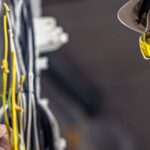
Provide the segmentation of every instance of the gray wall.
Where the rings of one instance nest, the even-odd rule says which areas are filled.
[[[51,5],[49,0],[43,0],[43,15],[48,15],[56,17],[60,25],[64,27],[65,31],[69,33],[70,37],[70,42],[62,48],[59,54],[69,57],[86,75],[96,86],[98,90],[104,89],[106,99],[105,100],[104,112],[110,117],[118,121],[122,126],[128,130],[133,137],[137,140],[139,145],[141,145],[143,150],[147,150],[150,149],[150,101],[150,65],[142,57],[138,45],[139,34],[132,31],[121,25],[118,20],[116,15],[119,8],[121,6],[127,1],[125,0],[120,1],[116,0],[111,1],[101,0],[86,0],[78,2],[68,2]],[[57,99],[59,97],[57,92]]]

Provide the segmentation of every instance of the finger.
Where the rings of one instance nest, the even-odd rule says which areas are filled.
[[[7,129],[6,125],[0,125],[0,138],[2,138],[6,133],[7,135]]]
[[[6,150],[4,148],[0,146],[0,150]]]

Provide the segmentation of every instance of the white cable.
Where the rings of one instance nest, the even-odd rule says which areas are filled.
[[[27,150],[30,150],[31,134],[31,130],[32,116],[32,92],[34,91],[31,91],[32,86],[29,86],[29,93],[28,108],[28,118],[27,131],[27,135],[26,142],[27,140],[26,146]],[[29,83],[32,83],[33,81],[33,74],[30,73],[29,76]]]
[[[21,47],[18,40],[21,32],[21,28],[20,24],[21,20],[20,22],[21,18],[21,11],[23,7],[23,4],[24,0],[19,0],[19,1],[16,5],[15,11],[16,17],[15,26],[14,24],[15,34],[15,41],[17,49],[17,52],[19,59],[22,71],[24,76],[26,76],[26,71],[24,66],[23,59],[21,52]]]
[[[56,150],[64,150],[66,146],[66,144],[65,140],[61,138],[60,131],[57,121],[54,116],[52,112],[48,106],[48,100],[43,99],[39,101],[39,105],[41,105],[41,106],[45,111],[47,115],[52,128],[53,133],[54,137],[54,143]]]
[[[35,142],[36,149],[38,150],[40,149],[39,144],[39,139],[37,126],[37,122],[36,118],[37,116],[35,103],[35,99],[32,98],[31,100],[32,100],[33,113],[34,117],[33,116],[34,121],[34,125],[33,123],[34,127]],[[29,42],[29,57],[30,55],[29,60],[29,74],[32,74],[34,79],[33,68],[33,52],[32,54],[33,50],[32,36],[32,32],[30,28],[28,30],[29,38],[28,36]],[[33,84],[33,79],[32,82],[29,82],[29,88],[32,92],[34,91]]]
[[[24,109],[23,122],[23,128],[25,133],[26,126],[25,126],[27,123],[27,112],[26,114],[27,110],[27,101],[26,103],[27,99],[25,93],[22,92],[22,102],[21,100],[23,107],[22,108]]]
[[[35,143],[36,149],[36,150],[40,150],[39,141],[38,131],[37,126],[37,118],[36,120],[37,115],[35,103],[35,99],[36,98],[32,99],[32,103],[33,111],[34,119],[33,117],[34,121],[34,125],[33,123],[34,127],[35,141],[36,145]],[[32,51],[33,53],[32,40],[32,32],[30,28],[29,29],[29,54],[30,58],[29,63],[30,61],[29,66],[29,73],[32,73],[34,79],[33,68],[33,55]],[[34,84],[33,81],[29,83],[29,87],[32,87],[32,93],[34,91],[33,84]]]
[[[40,150],[39,141],[38,133],[37,130],[38,132],[37,123],[37,115],[35,102],[34,95],[32,97],[32,104],[33,110],[33,114],[34,118],[33,116],[34,127],[35,141],[36,145],[35,143],[36,149],[36,150]]]
[[[31,40],[32,42],[31,33],[31,29],[28,29],[29,35],[29,69],[29,103],[28,109],[29,113],[28,119],[27,132],[27,150],[30,150],[30,141],[31,129],[32,111],[32,107],[33,109],[34,129],[36,146],[36,150],[39,150],[39,144],[38,140],[39,140],[38,136],[37,127],[36,112],[35,101],[34,96],[32,92],[33,92],[33,77],[34,79],[33,70],[33,56],[32,52],[33,52]],[[54,133],[55,141],[55,145],[57,148],[59,150],[63,149],[64,146],[61,146],[65,144],[61,144],[59,143],[63,143],[60,137],[60,133],[57,122],[54,117],[52,113],[49,109],[50,108],[46,107],[46,111],[49,116],[49,120],[52,124],[53,129]],[[20,22],[19,9],[15,12],[17,12],[16,27],[17,29],[16,34],[16,38],[17,52],[18,52],[22,68],[22,70],[24,73],[24,75],[26,71],[25,70],[22,57],[21,52],[20,46],[18,42],[18,39],[20,35]],[[20,5],[17,6],[19,7],[17,8],[21,8],[21,3],[20,1]],[[24,108],[26,105],[25,103],[25,105]],[[25,9],[24,11],[26,11]],[[24,102],[26,102],[25,100]]]

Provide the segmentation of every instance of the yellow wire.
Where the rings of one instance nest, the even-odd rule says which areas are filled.
[[[20,106],[21,92],[23,85],[24,80],[24,76],[21,76],[19,86],[17,97],[17,103],[16,100],[16,69],[17,71],[16,64],[16,51],[14,50],[12,50],[11,55],[12,62],[11,67],[12,71],[11,72],[12,77],[11,82],[11,86],[9,90],[9,97],[7,97],[11,99],[12,123],[12,126],[13,130],[12,137],[11,134],[9,122],[8,115],[6,109],[6,102],[7,86],[8,72],[9,74],[8,63],[8,29],[7,25],[8,21],[7,14],[8,16],[9,8],[8,6],[5,2],[4,5],[4,9],[5,7],[3,19],[4,37],[4,57],[2,61],[2,67],[1,65],[2,71],[2,93],[1,91],[0,96],[2,99],[2,103],[4,111],[4,118],[7,128],[10,145],[11,150],[19,150],[19,132],[18,125],[20,125],[20,129],[22,128],[22,124],[20,118],[21,120],[21,116],[16,114],[19,110],[19,112],[23,112],[23,110]],[[25,146],[23,146],[23,149],[25,149]],[[19,118],[16,117],[18,116]],[[18,122],[19,120],[19,124]]]
[[[2,66],[1,64],[2,72],[2,94],[1,92],[2,103],[4,111],[4,118],[7,128],[8,134],[10,145],[11,148],[11,136],[9,125],[9,121],[6,109],[6,97],[7,91],[6,93],[7,89],[7,80],[9,71],[8,66],[8,60],[7,62],[8,56],[8,34],[7,30],[8,32],[7,21],[7,14],[9,10],[9,8],[4,4],[5,9],[4,12],[3,21],[4,37],[4,59],[2,61]]]
[[[5,3],[4,4],[5,9],[4,14],[4,36],[5,40],[4,43],[5,41],[5,46],[4,50],[5,54],[4,55],[4,59],[7,60],[8,56],[8,33],[7,20],[7,14],[9,11],[8,5]]]
[[[17,107],[16,102],[16,52],[14,51],[11,52],[12,60],[12,81],[11,85],[12,93],[12,116],[13,132],[13,138],[14,150],[18,150],[18,135],[17,122],[17,118],[16,111]]]
[[[3,18],[4,38],[4,45],[5,43],[4,50],[4,58],[2,62],[2,66],[1,67],[3,72],[2,73],[2,92],[0,96],[2,97],[2,100],[4,112],[4,119],[7,126],[7,129],[9,138],[10,146],[11,150],[18,150],[19,148],[19,137],[18,128],[17,115],[17,111],[22,111],[22,109],[16,103],[16,54],[15,50],[12,50],[11,54],[12,60],[12,78],[10,90],[11,94],[10,93],[12,108],[12,118],[13,134],[13,138],[11,142],[11,134],[9,126],[9,121],[6,109],[6,102],[7,80],[9,71],[8,68],[8,35],[7,18],[8,20],[7,16],[9,9],[8,5],[5,2],[4,5],[5,9]],[[20,86],[23,86],[23,81],[19,84],[21,84]],[[19,96],[19,98],[21,98],[20,94],[18,94]],[[22,77],[21,80],[23,80]],[[21,88],[23,87],[19,87]],[[12,143],[13,141],[13,145]]]

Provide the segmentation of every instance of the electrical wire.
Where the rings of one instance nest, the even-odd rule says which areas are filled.
[[[5,50],[4,56],[5,64],[3,64],[6,68],[4,69],[9,69],[7,68],[8,64],[7,58],[8,56],[8,30],[9,32],[10,41],[11,57],[12,61],[11,66],[11,76],[12,74],[10,89],[11,97],[11,101],[12,119],[12,129],[13,127],[12,142],[11,140],[9,126],[8,117],[6,113],[6,111],[4,111],[4,116],[7,127],[9,138],[10,145],[11,149],[15,150],[19,150],[19,135],[18,124],[17,113],[23,111],[21,107],[20,108],[20,104],[18,105],[16,101],[16,97],[17,79],[16,81],[17,73],[17,66],[16,53],[14,44],[13,39],[12,29],[11,26],[8,11],[9,13],[9,8],[7,4],[5,2],[4,7],[5,7],[4,20],[4,31],[5,47],[4,52]],[[6,102],[6,93],[7,87],[6,89],[7,81],[7,76],[8,75],[4,74],[3,83],[3,90],[2,94],[3,102],[3,108],[5,108]],[[22,89],[23,83],[23,76],[22,76],[20,84],[20,89]],[[9,31],[8,29],[7,24],[8,22],[9,27]],[[20,95],[20,94],[21,93],[17,94]],[[19,98],[21,97],[19,96],[18,96]],[[20,117],[19,119],[21,119]],[[19,70],[18,71],[19,73]]]
[[[41,150],[45,147],[52,150],[51,148],[54,143],[54,149],[60,150],[64,149],[61,143],[60,132],[57,121],[48,106],[41,106],[41,102],[40,97],[37,96],[37,92],[36,67],[36,61],[34,41],[34,35],[32,19],[32,15],[30,5],[30,0],[11,0],[12,5],[10,5],[11,11],[13,13],[4,13],[4,43],[5,41],[4,57],[2,65],[2,79],[2,92],[0,95],[2,97],[4,118],[6,124],[8,128],[8,132],[10,143],[11,150]],[[9,73],[8,62],[9,60],[8,55],[8,49],[10,48],[11,59],[10,68],[10,73]],[[51,131],[52,131],[45,143],[43,140],[47,137],[42,137]],[[43,113],[47,121],[42,123],[41,120]],[[13,132],[10,132],[10,128],[9,117],[12,124]],[[7,84],[8,73],[11,78],[11,82]],[[53,140],[49,144],[48,139],[55,139]],[[44,129],[40,128],[45,126],[47,123],[47,127]],[[9,7],[5,4],[5,9]],[[7,97],[7,89],[9,92]],[[7,39],[9,34],[9,40]],[[43,133],[43,136],[39,133]],[[8,44],[10,41],[10,45]]]
[[[2,103],[4,115],[4,120],[6,124],[7,128],[8,135],[9,139],[10,147],[12,147],[11,140],[10,130],[9,127],[10,125],[7,112],[6,107],[6,101],[7,97],[6,99],[7,89],[8,73],[9,73],[8,64],[8,33],[7,18],[7,14],[9,10],[9,9],[5,3],[4,6],[4,13],[3,20],[4,36],[4,57],[2,61],[2,67],[1,65],[2,73],[2,91],[1,93]]]

